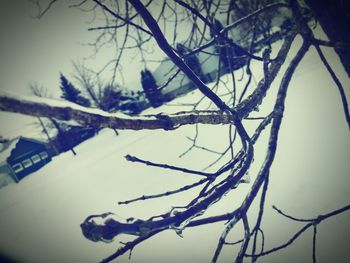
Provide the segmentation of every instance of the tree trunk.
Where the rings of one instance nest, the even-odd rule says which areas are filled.
[[[327,35],[330,41],[339,42],[350,42],[350,32],[349,28],[350,24],[350,9],[349,0],[305,0],[306,4],[311,8],[313,12],[315,17],[318,21]],[[349,77],[350,77],[350,49],[335,49]]]
[[[76,153],[74,149],[71,145],[71,144],[70,140],[62,130],[59,124],[55,119],[51,118],[49,118],[53,125],[54,125],[58,132],[58,135],[64,136],[63,137],[66,142],[67,140],[69,151],[70,149],[74,156],[75,154],[76,156]]]
[[[52,141],[52,140],[43,122],[39,116],[38,119],[42,127],[44,132],[48,139],[49,143],[54,151],[57,156],[59,153],[59,152],[56,147]]]

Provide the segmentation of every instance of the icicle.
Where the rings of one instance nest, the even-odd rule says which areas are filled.
[[[245,174],[240,181],[243,183],[247,183],[247,184],[251,182],[250,176],[248,172],[246,173]]]

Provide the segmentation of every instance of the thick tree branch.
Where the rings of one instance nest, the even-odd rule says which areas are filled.
[[[247,97],[247,98],[237,105],[235,109],[241,119],[245,117],[255,108],[262,103],[262,101],[271,85],[274,80],[278,74],[286,58],[292,44],[297,34],[297,32],[293,30],[286,38],[277,56],[270,65],[268,71],[267,69],[268,80],[263,79],[259,82],[257,87],[252,94]]]
[[[3,111],[18,113],[39,117],[50,117],[65,121],[74,120],[80,125],[98,128],[133,129],[131,130],[150,129],[163,129],[168,130],[175,129],[183,125],[199,123],[206,124],[230,124],[230,118],[228,114],[217,111],[203,111],[182,112],[171,115],[145,116],[137,118],[126,115],[122,118],[115,115],[100,111],[99,112],[88,110],[73,104],[67,104],[64,106],[57,105],[57,101],[39,100],[25,99],[5,94],[0,94],[0,110]],[[243,119],[261,103],[270,85],[277,75],[287,55],[291,45],[296,35],[294,30],[289,37],[287,36],[276,58],[271,63],[268,72],[268,83],[263,79],[259,82],[257,87],[253,93],[239,104],[233,109],[239,119]],[[224,103],[219,102],[220,106],[227,107]],[[196,77],[204,86],[207,91],[207,87]],[[214,92],[215,98],[217,97]],[[184,64],[187,69],[188,67]]]
[[[157,129],[172,130],[184,125],[199,123],[206,124],[230,124],[230,115],[217,111],[200,111],[182,112],[166,115],[162,114],[154,115],[146,115],[138,117],[134,117],[118,113],[108,113],[101,110],[85,108],[72,103],[46,99],[34,98],[36,99],[16,98],[14,96],[0,95],[0,111],[5,111],[39,117],[46,117],[55,118],[59,120],[68,121],[74,120],[80,125],[89,127],[100,128],[129,129],[133,130],[150,129],[150,130]]]

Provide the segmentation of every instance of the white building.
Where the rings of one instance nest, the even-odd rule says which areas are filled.
[[[174,75],[178,72],[179,68],[168,58],[163,60],[156,70],[152,73],[155,79],[159,88],[164,96],[164,100],[167,101],[172,99],[180,95],[186,94],[188,92],[196,88],[195,86],[184,73],[180,71],[174,78]],[[218,68],[219,58],[216,54],[215,47],[211,46],[196,54],[199,61],[203,73],[207,78],[208,81],[213,81],[216,77]]]

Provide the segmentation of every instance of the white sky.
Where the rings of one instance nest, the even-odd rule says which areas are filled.
[[[83,30],[83,24],[77,23],[74,19],[75,10],[66,8],[60,2],[45,16],[40,20],[31,17],[36,13],[36,7],[32,4],[26,1],[11,1],[7,1],[0,10],[1,14],[0,32],[2,37],[1,50],[1,89],[17,93],[28,93],[28,87],[29,83],[37,82],[45,87],[55,95],[59,94],[58,84],[59,70],[66,74],[72,72],[71,61],[86,56],[88,50],[80,45],[79,41],[84,42],[88,40],[89,36],[87,32]],[[61,18],[63,13],[64,19]]]
[[[88,49],[81,46],[79,40],[87,41],[89,37],[88,33],[83,30],[83,24],[76,23],[74,20],[74,14],[76,10],[65,8],[59,3],[55,8],[57,12],[50,12],[40,20],[31,18],[36,12],[36,7],[28,1],[7,1],[1,5],[0,14],[0,33],[1,37],[0,50],[0,89],[19,94],[29,94],[29,83],[37,83],[47,88],[52,95],[59,96],[59,72],[61,71],[65,74],[69,74],[72,70],[71,61],[78,59],[88,54]],[[1,111],[0,116],[1,123],[0,134],[9,137],[14,137],[22,133],[30,136],[36,132],[32,123],[34,119],[16,114],[2,113]],[[63,13],[66,19],[60,19]]]
[[[1,4],[0,15],[0,89],[17,94],[30,94],[29,87],[30,83],[36,83],[46,88],[53,97],[60,97],[59,78],[60,71],[67,76],[69,80],[74,81],[74,71],[72,61],[80,61],[85,58],[89,58],[93,53],[93,49],[86,45],[94,40],[97,33],[86,30],[93,25],[87,23],[92,19],[91,13],[84,13],[75,8],[68,8],[69,1],[57,1],[47,13],[40,20],[32,17],[37,13],[37,7],[28,1],[16,0],[12,1],[5,1]],[[7,137],[14,137],[19,135],[32,136],[36,135],[37,131],[32,124],[36,119],[20,115],[0,112],[0,135]],[[140,89],[140,71],[142,66],[137,59],[131,60],[130,54],[125,54],[123,64],[128,66],[123,69],[125,83],[123,85],[132,90]],[[100,68],[114,55],[113,48],[103,50],[97,57],[86,60],[85,64],[89,67]],[[163,56],[158,53],[159,59]]]

